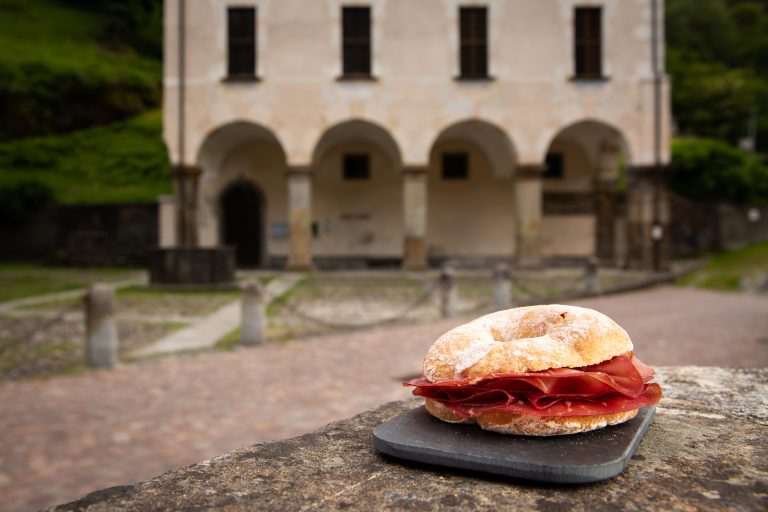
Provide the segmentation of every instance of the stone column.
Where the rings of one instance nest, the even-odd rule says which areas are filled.
[[[665,187],[658,172],[652,165],[647,167],[633,167],[630,172],[629,187],[627,197],[627,266],[634,269],[659,270],[669,270],[668,249],[668,207]]]
[[[177,210],[176,219],[177,233],[176,240],[180,248],[194,248],[198,247],[197,224],[197,212],[199,177],[202,171],[200,167],[185,165],[176,165],[172,170],[175,187],[175,201]]]
[[[177,208],[175,200],[172,195],[164,195],[158,197],[158,236],[160,248],[167,249],[173,248],[177,246]]]
[[[422,270],[428,268],[426,235],[427,223],[427,212],[428,166],[411,166],[403,168],[403,193],[404,244],[403,267],[410,270]]]
[[[542,175],[544,170],[543,166],[532,165],[518,166],[516,175],[515,190],[517,233],[517,251],[516,258],[518,267],[538,267],[542,265],[541,242],[542,202],[543,193],[542,188]]]
[[[306,167],[300,167],[294,166],[287,170],[288,197],[289,209],[289,231],[290,235],[289,254],[287,266],[288,270],[305,271],[312,269],[312,261],[311,244],[312,240],[311,223],[311,207],[312,189],[310,169]]]

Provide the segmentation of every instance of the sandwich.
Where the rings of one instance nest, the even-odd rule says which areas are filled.
[[[538,305],[495,312],[454,328],[437,339],[429,350],[423,364],[423,376],[403,384],[414,387],[413,394],[426,398],[426,411],[440,420],[452,423],[475,423],[484,429],[505,434],[540,436],[554,436],[588,431],[628,421],[635,417],[640,408],[656,404],[661,398],[660,385],[651,382],[655,372],[633,356],[633,344],[627,332],[607,316],[592,309],[561,305]]]

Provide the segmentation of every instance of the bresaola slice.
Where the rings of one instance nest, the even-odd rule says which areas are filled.
[[[510,374],[489,374],[458,380],[432,383],[425,378],[414,379],[404,385],[415,386],[413,393],[439,402],[456,415],[468,419],[490,411],[500,411],[540,417],[591,416],[628,411],[657,403],[661,397],[661,390],[657,384],[648,384],[655,372],[630,354],[614,357],[599,364],[578,368],[559,368],[530,373]]]

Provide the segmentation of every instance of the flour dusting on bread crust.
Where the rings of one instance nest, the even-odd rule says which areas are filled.
[[[555,304],[525,307],[495,312],[450,330],[439,338],[430,349],[424,362],[424,374],[432,382],[454,380],[491,373],[524,373],[564,367],[575,368],[599,363],[615,356],[632,351],[632,343],[626,331],[604,314],[585,308]]]

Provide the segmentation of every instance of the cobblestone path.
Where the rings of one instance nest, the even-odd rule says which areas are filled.
[[[466,319],[453,319],[419,325],[399,326],[347,333],[230,352],[188,354],[124,365],[111,372],[96,372],[48,380],[10,382],[0,386],[0,510],[27,510],[73,499],[96,489],[145,479],[171,468],[203,460],[239,446],[298,435],[337,419],[348,417],[382,403],[404,397],[408,393],[399,382],[419,372],[425,350],[439,334]],[[675,365],[768,366],[768,298],[661,287],[652,290],[590,299],[576,302],[606,312],[630,332],[639,356],[651,365]]]

